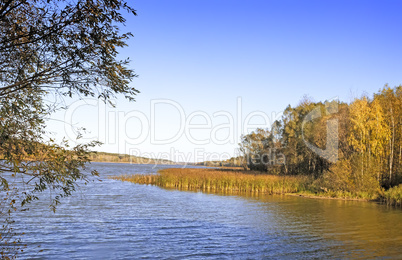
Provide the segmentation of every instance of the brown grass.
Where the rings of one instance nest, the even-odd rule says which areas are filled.
[[[281,176],[262,174],[258,172],[254,172],[225,169],[214,169],[186,168],[184,169],[172,168],[168,169],[160,170],[157,175],[126,175],[113,177],[113,179],[132,182],[139,184],[147,184],[154,185],[166,188],[173,188],[183,190],[198,190],[212,192],[246,192],[272,194],[280,194],[301,192],[306,191],[313,181],[310,177],[302,176]]]

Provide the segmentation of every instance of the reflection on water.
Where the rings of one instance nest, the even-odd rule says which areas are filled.
[[[225,196],[195,192],[186,192],[162,189],[154,186],[140,185],[108,179],[106,176],[135,173],[151,173],[164,166],[116,164],[94,163],[91,167],[97,167],[104,181],[92,183],[82,188],[70,198],[66,199],[55,214],[49,212],[45,200],[35,203],[28,212],[21,213],[17,222],[17,227],[28,234],[23,237],[29,246],[23,257],[38,259],[81,259],[184,258],[198,259],[292,258],[367,258],[382,257],[402,258],[402,211],[373,203],[302,198],[290,196]]]

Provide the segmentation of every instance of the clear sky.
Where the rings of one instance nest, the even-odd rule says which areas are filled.
[[[135,103],[131,103],[118,96],[115,110],[86,100],[87,104],[75,103],[67,111],[57,113],[53,118],[87,128],[89,132],[83,140],[98,139],[106,144],[97,150],[171,159],[177,161],[199,161],[224,158],[235,154],[240,135],[258,127],[268,127],[273,120],[280,118],[280,114],[288,104],[295,106],[304,95],[309,95],[315,102],[336,98],[348,102],[364,93],[373,94],[387,83],[391,86],[402,85],[402,30],[400,16],[402,1],[295,1],[175,0],[167,1],[139,0],[129,2],[139,12],[137,17],[127,17],[126,27],[121,31],[131,31],[135,36],[128,41],[129,46],[120,51],[120,58],[129,57],[132,61],[131,66],[139,76],[131,84],[141,91]],[[59,139],[62,135],[73,138],[70,126],[51,119],[49,128]]]

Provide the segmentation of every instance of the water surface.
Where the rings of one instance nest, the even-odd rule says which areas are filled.
[[[127,164],[93,163],[91,167],[96,168],[101,174],[102,182],[94,182],[80,188],[72,197],[65,199],[54,215],[48,208],[48,200],[44,199],[31,205],[29,211],[21,213],[17,220],[16,227],[26,233],[23,238],[29,246],[21,258],[38,259],[130,259],[136,258],[149,259],[238,259],[285,258],[289,259],[326,258],[402,258],[402,210],[373,203],[350,201],[311,199],[289,196],[225,196],[214,194],[168,190],[148,185],[141,185],[109,179],[106,177],[121,174],[154,173],[159,169],[174,166],[133,165]]]

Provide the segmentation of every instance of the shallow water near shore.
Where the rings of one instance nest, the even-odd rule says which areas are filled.
[[[17,217],[16,228],[26,233],[22,238],[28,246],[20,258],[39,259],[130,259],[136,258],[161,259],[185,258],[190,259],[208,259],[316,258],[402,258],[402,210],[374,203],[354,201],[312,199],[289,196],[262,195],[258,196],[213,194],[162,189],[156,186],[142,185],[108,179],[108,177],[123,174],[156,173],[158,169],[178,166],[163,166],[102,163],[94,163],[90,166],[99,170],[102,182],[95,181],[83,186],[72,197],[64,199],[54,215],[49,209],[45,195],[41,201],[32,203],[29,211],[19,213]]]

